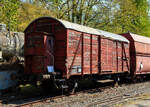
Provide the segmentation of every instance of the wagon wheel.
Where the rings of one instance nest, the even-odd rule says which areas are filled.
[[[114,82],[114,87],[118,87],[119,85],[120,77],[116,75],[113,76]]]
[[[55,87],[53,83],[50,79],[46,80],[43,80],[41,83],[41,87],[44,91],[45,93],[49,92],[53,92],[54,91],[54,87]]]
[[[91,80],[94,85],[94,87],[97,87],[101,85],[102,84],[98,83],[96,79],[93,79]]]
[[[71,82],[69,85],[69,86],[68,90],[69,94],[74,94],[78,86],[78,83],[76,82]]]
[[[137,83],[138,81],[137,77],[136,76],[131,78],[131,83]]]
[[[144,76],[141,76],[140,78],[140,82],[143,82],[144,80]]]

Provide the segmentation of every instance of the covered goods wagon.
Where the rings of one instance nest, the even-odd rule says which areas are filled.
[[[129,63],[130,59],[129,50],[129,41],[124,37],[120,35],[92,28],[77,24],[62,20],[49,17],[41,17],[32,21],[29,25],[25,30],[25,43],[24,47],[25,51],[25,73],[30,74],[34,74],[34,76],[41,75],[44,77],[54,77],[50,75],[55,75],[57,80],[63,78],[68,79],[71,77],[80,77],[98,75],[108,75],[129,73],[130,66]],[[44,76],[45,74],[51,76]]]
[[[130,33],[121,34],[130,41],[130,69],[132,73],[132,75],[145,74],[149,74],[150,72],[150,38],[143,36],[132,33],[128,32]]]

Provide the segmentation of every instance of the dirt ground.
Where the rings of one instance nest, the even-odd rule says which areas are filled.
[[[150,91],[149,93],[141,95],[131,100],[128,100],[121,104],[118,104],[114,106],[117,107],[150,107]]]

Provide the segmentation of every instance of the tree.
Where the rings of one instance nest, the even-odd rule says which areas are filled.
[[[43,16],[51,16],[56,18],[61,19],[67,20],[71,22],[80,24],[91,27],[108,31],[116,33],[124,33],[129,31],[137,34],[149,36],[150,34],[150,29],[149,8],[148,1],[146,0],[25,0],[25,2],[21,2],[18,0],[1,0],[0,3],[0,21],[7,24],[7,26],[10,25],[11,30],[15,30],[18,29],[18,31],[23,31],[30,22],[36,18]]]
[[[36,1],[36,3],[34,2],[33,4],[25,3],[21,3],[21,5],[19,9],[18,10],[19,14],[20,12],[19,17],[19,22],[20,22],[18,26],[18,31],[24,31],[24,30],[28,25],[30,22],[39,17],[44,16],[50,16],[55,17],[55,14],[54,14],[50,11],[44,8],[43,5],[39,5]]]
[[[109,32],[114,31],[113,24],[112,24],[114,17],[114,13],[119,10],[118,9],[116,2],[115,4],[114,1],[110,0],[103,0],[103,2],[101,2],[97,5],[95,14],[96,16],[96,20],[94,20],[91,22],[89,23],[93,23],[93,27],[103,30],[109,31],[111,31]]]
[[[85,25],[89,25],[89,24],[91,21],[96,19],[96,7],[100,2],[102,0],[42,0],[43,3],[44,1],[46,5],[45,5],[47,9],[53,11],[56,15],[57,18],[62,19],[68,20],[68,21],[76,23]]]
[[[139,15],[135,18],[134,23],[139,29],[137,33],[142,35],[149,36],[150,36],[150,29],[149,31],[150,27],[149,10],[149,5],[147,0],[135,0],[136,7]]]
[[[104,23],[99,24],[99,26],[98,27],[105,30],[116,33],[122,33],[131,32],[146,36],[150,35],[150,30],[149,32],[150,25],[148,13],[149,9],[148,5],[148,1],[146,0],[109,0],[107,6],[108,11],[106,13],[109,13],[108,15],[106,14],[106,15],[105,19],[101,19],[103,20],[102,22]],[[106,5],[106,2],[105,3]]]
[[[1,22],[6,24],[8,28],[11,28],[9,29],[13,31],[17,30],[18,20],[18,16],[19,12],[18,14],[18,9],[20,5],[20,1],[18,0],[1,0],[0,3],[0,16],[1,14],[0,20]]]
[[[118,10],[114,12],[113,20],[112,21],[112,25],[114,32],[119,33],[124,33],[129,31],[132,32],[137,32],[138,29],[137,28],[135,24],[133,24],[134,19],[137,17],[138,13],[136,10],[136,6],[133,1],[134,0],[115,0],[115,2],[114,2],[116,5],[118,9],[116,9]]]

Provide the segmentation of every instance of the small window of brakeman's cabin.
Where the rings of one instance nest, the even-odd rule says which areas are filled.
[[[31,36],[27,38],[27,43],[26,46],[27,44],[27,48],[43,48],[44,45],[43,36]]]

